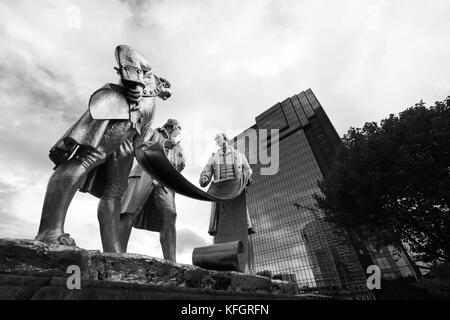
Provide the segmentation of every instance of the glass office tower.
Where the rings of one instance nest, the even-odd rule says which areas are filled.
[[[280,102],[257,117],[256,124],[234,139],[235,147],[244,152],[249,160],[259,158],[261,150],[269,153],[279,147],[279,166],[277,174],[267,175],[261,174],[261,162],[250,161],[254,174],[254,184],[248,188],[247,195],[248,208],[256,234],[251,237],[253,260],[250,267],[254,273],[269,271],[275,278],[295,280],[301,292],[313,292],[327,294],[340,294],[363,299],[371,299],[375,296],[366,287],[367,276],[362,266],[363,250],[357,248],[345,234],[337,233],[323,218],[323,213],[316,209],[313,194],[319,192],[317,183],[330,168],[332,156],[340,140],[339,136],[311,89]],[[271,140],[262,138],[258,129],[279,129],[278,144],[273,146]],[[249,132],[256,132],[260,141],[257,147],[249,147]]]

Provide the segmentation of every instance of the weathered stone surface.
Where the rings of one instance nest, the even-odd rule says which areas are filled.
[[[58,276],[67,276],[66,270],[69,265],[78,265],[83,271],[88,269],[87,267],[89,260],[89,253],[95,251],[88,251],[75,247],[50,245],[35,241],[29,240],[0,239],[0,273],[5,274],[23,275],[28,276],[33,275],[45,277]]]
[[[0,298],[35,299],[192,299],[283,299],[302,298],[295,295],[295,288],[294,284],[265,277],[234,272],[223,272],[206,270],[192,265],[177,264],[172,262],[147,256],[134,254],[105,254],[98,251],[86,250],[74,247],[51,245],[29,240],[0,239]],[[81,267],[82,290],[68,290],[66,285],[67,269],[71,264]]]
[[[285,300],[304,300],[317,299],[321,297],[280,295],[265,293],[257,293],[239,292],[194,288],[145,284],[125,283],[118,281],[82,280],[81,285],[81,290],[68,290],[66,286],[67,278],[47,278],[1,275],[0,273],[0,300],[11,299],[57,300],[67,300],[71,299],[82,300],[125,300],[129,299],[136,300],[142,299],[155,300],[276,300],[280,299]]]

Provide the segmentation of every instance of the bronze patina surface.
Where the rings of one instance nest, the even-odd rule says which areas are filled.
[[[81,117],[63,136],[50,151],[50,157],[56,166],[48,184],[43,206],[40,225],[36,240],[48,243],[75,245],[75,241],[64,231],[65,218],[70,204],[77,190],[88,192],[99,198],[98,215],[104,252],[122,252],[119,239],[120,200],[126,188],[128,176],[131,169],[134,153],[134,143],[143,125],[151,123],[154,115],[155,97],[166,99],[170,96],[170,84],[154,75],[147,59],[128,46],[116,47],[117,70],[121,78],[119,85],[109,84],[98,90],[92,95],[88,109]]]
[[[130,175],[127,189],[122,199],[122,205],[120,225],[120,235],[123,250],[126,251],[132,227],[136,228],[160,233],[160,241],[164,258],[171,261],[176,261],[176,217],[175,192],[167,186],[153,179],[139,164],[136,163]],[[168,159],[176,170],[180,172],[185,168],[185,160],[181,146],[174,139],[181,133],[181,127],[178,121],[174,119],[169,119],[163,127],[152,131],[152,136],[147,130],[145,143],[165,145],[165,153]]]

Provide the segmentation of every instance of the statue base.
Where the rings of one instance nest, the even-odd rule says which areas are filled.
[[[90,299],[111,299],[194,300],[271,299],[293,299],[297,300],[322,298],[320,296],[296,295],[298,289],[295,284],[259,276],[229,271],[225,272],[207,270],[191,265],[178,264],[168,261],[147,256],[134,254],[111,254],[74,247],[46,244],[41,242],[30,240],[0,239],[0,299]],[[79,270],[80,288],[73,288],[76,283],[77,272],[72,270]]]

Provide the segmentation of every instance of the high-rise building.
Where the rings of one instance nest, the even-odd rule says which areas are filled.
[[[255,233],[250,239],[253,256],[250,267],[255,273],[267,271],[275,275],[288,275],[296,281],[301,292],[312,292],[347,295],[369,300],[375,296],[366,287],[367,276],[363,264],[373,264],[374,260],[366,246],[362,248],[356,246],[345,233],[337,232],[323,218],[323,213],[315,207],[314,194],[320,192],[317,183],[330,168],[333,155],[340,141],[339,136],[311,89],[278,103],[255,118],[257,123],[234,139],[235,146],[245,152],[249,160],[259,159],[261,147],[268,154],[279,150],[278,171],[274,174],[262,174],[263,161],[250,161],[254,174],[254,184],[247,190],[247,203]],[[279,129],[277,145],[272,145],[275,141],[262,136],[260,129]],[[249,147],[250,133],[257,134],[259,143],[257,147]],[[362,263],[365,256],[367,263]]]

